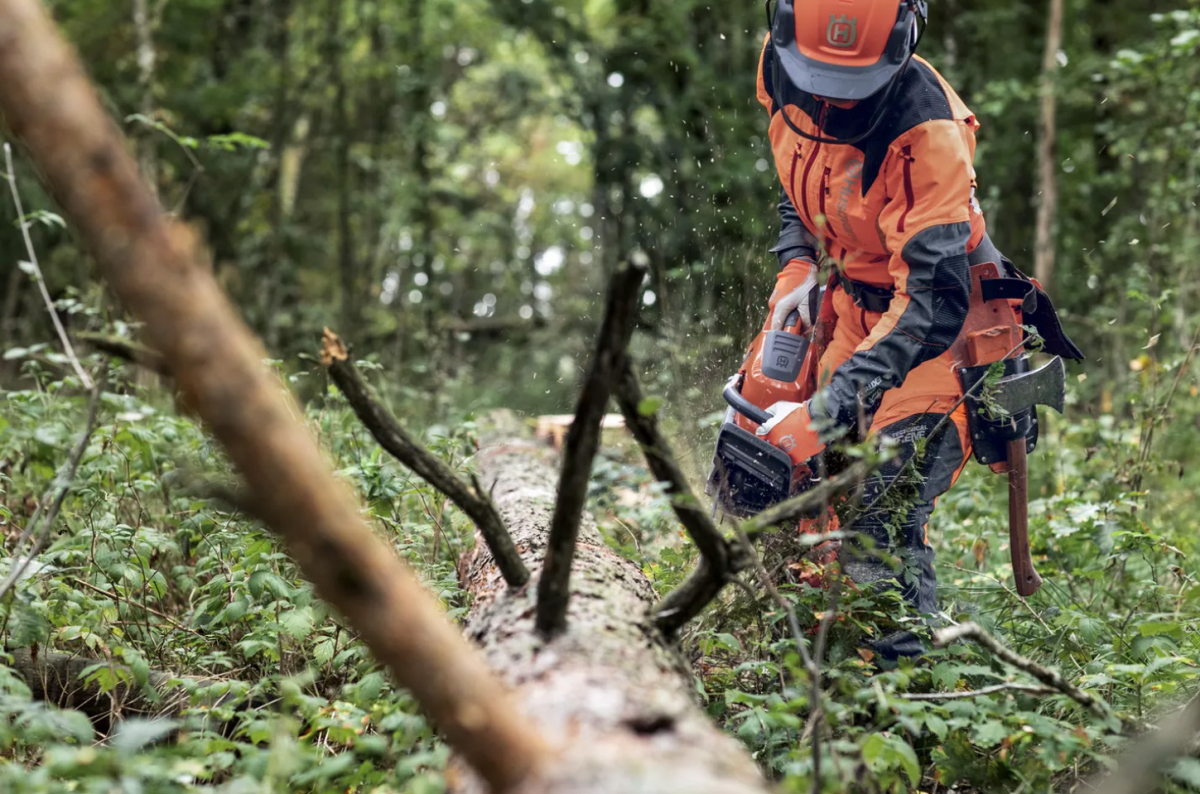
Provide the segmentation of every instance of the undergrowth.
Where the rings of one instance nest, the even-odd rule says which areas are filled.
[[[447,753],[405,692],[395,690],[350,629],[314,595],[276,540],[235,507],[196,495],[228,481],[229,469],[219,450],[192,421],[176,415],[162,388],[137,388],[118,370],[100,404],[99,421],[49,544],[0,607],[0,634],[5,652],[93,658],[80,682],[103,693],[99,703],[42,703],[23,679],[0,664],[0,790],[16,792],[441,792]],[[1193,622],[1200,591],[1191,562],[1198,528],[1178,466],[1144,462],[1133,482],[1146,408],[1124,420],[1108,414],[1067,421],[1050,417],[1034,464],[1031,532],[1045,587],[1028,601],[1017,597],[1010,584],[1003,480],[974,465],[940,504],[930,533],[938,553],[942,624],[972,619],[1013,649],[1111,703],[1113,717],[1097,719],[1068,697],[1007,691],[955,700],[912,699],[1036,681],[969,644],[956,644],[886,670],[861,647],[866,640],[897,628],[930,631],[893,593],[844,590],[823,666],[821,719],[812,719],[811,684],[780,606],[756,588],[732,588],[682,639],[707,709],[787,791],[813,791],[813,735],[818,736],[823,790],[895,791],[1064,789],[1110,764],[1133,725],[1155,721],[1195,690],[1197,643]],[[471,540],[468,524],[446,501],[383,454],[316,369],[291,375],[312,395],[306,418],[374,521],[456,619],[468,607],[454,565]],[[84,425],[85,393],[39,352],[20,351],[27,389],[0,393],[0,520],[6,569],[19,536]],[[695,552],[627,442],[607,450],[596,466],[590,502],[610,543],[639,563],[661,593],[678,584],[695,564]],[[455,466],[467,465],[475,425],[466,418],[424,431],[425,441]],[[829,608],[829,591],[802,586],[783,589],[805,629],[804,643]],[[1200,784],[1200,762],[1188,759],[1170,769],[1174,785]],[[160,701],[148,685],[160,672],[180,679]]]

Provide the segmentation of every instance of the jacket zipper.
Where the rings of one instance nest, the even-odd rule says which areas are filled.
[[[816,228],[817,224],[811,211],[808,198],[809,190],[809,181],[812,169],[815,163],[817,156],[821,149],[821,143],[816,143],[813,147],[812,154],[808,160],[805,167],[802,179],[802,206],[812,228]],[[823,126],[828,105],[823,105],[818,118],[817,126],[819,131]]]
[[[906,221],[915,204],[915,194],[912,179],[911,166],[913,159],[911,155],[912,146],[906,146],[902,148],[903,170],[903,175],[906,205],[904,211],[897,222],[897,232],[904,234]]]
[[[819,194],[819,209],[820,213],[825,220],[825,228],[831,240],[835,240],[839,237],[833,228],[826,211],[826,201],[831,189],[831,167],[825,167],[821,188]]]

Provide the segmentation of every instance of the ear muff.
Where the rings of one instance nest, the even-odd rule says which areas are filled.
[[[778,15],[783,14],[785,23],[794,19],[794,0],[776,0],[776,11],[772,13],[771,0],[765,0],[764,6],[766,11],[768,30],[772,31],[771,40],[772,100],[775,107],[791,130],[804,139],[820,144],[847,145],[857,144],[876,132],[888,114],[896,90],[926,30],[927,18],[927,0],[909,0],[900,4],[896,21],[883,55],[900,66],[884,90],[883,98],[870,124],[865,132],[847,139],[815,136],[800,129],[786,111],[781,92],[782,72],[775,34]]]
[[[889,38],[889,42],[886,50],[890,59],[894,62],[898,62],[915,52],[922,38],[927,21],[927,5],[923,0],[919,2],[910,2],[902,4],[899,9],[896,23]]]

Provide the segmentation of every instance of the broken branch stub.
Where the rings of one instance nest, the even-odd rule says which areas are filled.
[[[636,317],[638,296],[647,271],[644,266],[626,264],[617,268],[610,281],[605,310],[592,361],[579,398],[574,420],[567,434],[559,480],[558,497],[550,529],[550,537],[538,586],[537,627],[542,636],[551,637],[565,630],[572,568],[580,520],[583,513],[594,458],[598,450],[602,423],[605,416],[616,368],[630,341]]]
[[[695,495],[676,459],[669,442],[659,427],[654,411],[644,411],[645,399],[630,357],[625,355],[618,366],[615,394],[629,429],[642,450],[649,468],[657,480],[666,485],[666,493],[670,496],[673,509],[681,523],[701,553],[717,569],[728,569],[729,548],[724,535]]]
[[[530,577],[495,506],[487,492],[479,488],[469,488],[447,464],[427,449],[405,429],[374,393],[350,358],[347,347],[337,334],[325,328],[321,356],[322,362],[360,420],[384,450],[446,496],[470,518],[494,555],[508,585],[512,587],[525,586]]]
[[[258,514],[287,541],[288,548],[320,594],[342,612],[401,686],[408,687],[444,736],[497,792],[512,790],[550,759],[551,752],[539,733],[515,715],[506,692],[389,546],[366,526],[351,490],[333,476],[313,438],[296,418],[301,411],[263,364],[265,351],[241,321],[212,277],[202,246],[188,227],[167,220],[128,154],[122,136],[102,108],[79,63],[37,0],[0,1],[0,112],[15,135],[22,140],[67,217],[95,255],[100,269],[117,296],[144,324],[146,341],[161,354],[184,400],[222,444],[255,495]]]

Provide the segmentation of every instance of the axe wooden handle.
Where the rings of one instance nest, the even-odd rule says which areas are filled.
[[[1028,480],[1026,439],[1022,437],[1009,442],[1008,447],[1009,501],[1009,524],[1011,555],[1017,591],[1023,598],[1033,594],[1040,588],[1042,581],[1033,564],[1028,533]]]

